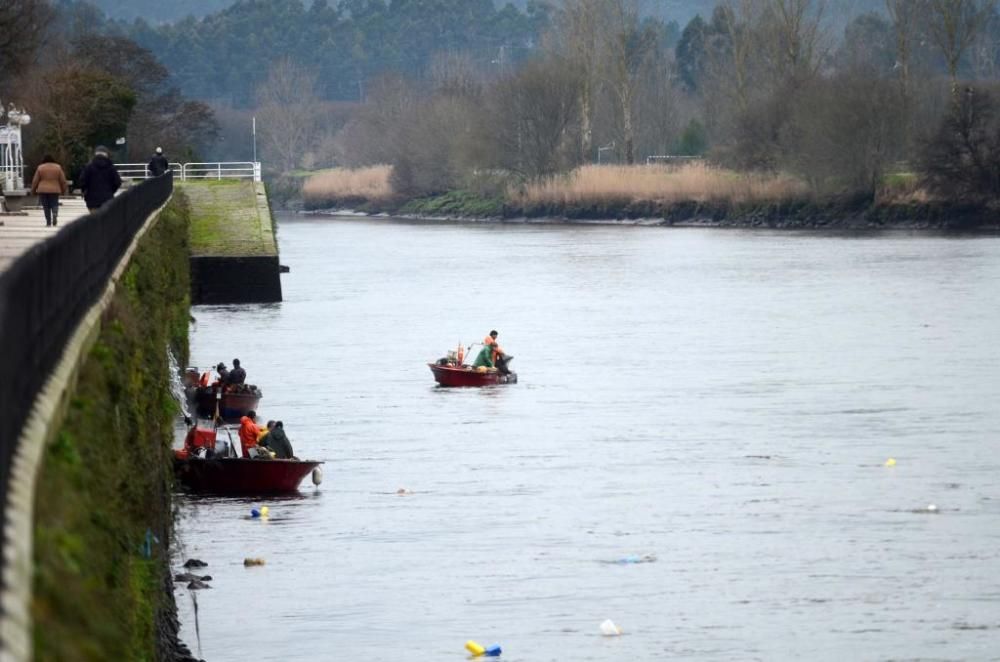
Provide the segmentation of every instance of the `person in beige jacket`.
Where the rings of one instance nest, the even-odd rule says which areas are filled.
[[[45,216],[47,226],[57,226],[59,203],[59,195],[68,195],[68,183],[63,169],[50,155],[46,154],[34,174],[31,189],[32,194],[37,194]]]

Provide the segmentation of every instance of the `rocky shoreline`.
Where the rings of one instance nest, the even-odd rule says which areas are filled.
[[[668,206],[640,203],[617,206],[565,207],[556,205],[529,209],[505,206],[496,214],[463,213],[462,209],[448,209],[445,213],[423,212],[411,201],[401,204],[377,204],[352,200],[319,209],[297,209],[305,214],[327,216],[355,216],[361,218],[391,218],[441,222],[485,222],[500,223],[633,225],[687,228],[727,228],[793,230],[857,231],[870,230],[947,231],[992,233],[1000,231],[1000,211],[984,206],[943,203],[899,204],[853,204],[837,201],[822,203],[803,201],[753,206],[731,206],[693,202],[673,204]]]
[[[589,223],[683,227],[748,228],[804,230],[878,230],[885,229],[990,232],[1000,230],[1000,208],[994,205],[940,200],[928,201],[874,201],[868,196],[832,196],[824,198],[808,197],[764,202],[688,201],[616,200],[589,202],[515,203],[501,196],[480,194],[466,190],[455,190],[429,196],[380,199],[349,198],[305,199],[294,197],[281,200],[286,209],[321,215],[350,215],[428,220],[432,221],[528,223]]]

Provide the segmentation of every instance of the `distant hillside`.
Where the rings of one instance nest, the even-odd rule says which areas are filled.
[[[188,16],[199,17],[219,11],[235,3],[237,0],[90,0],[91,3],[103,11],[109,18],[131,22],[135,19],[141,17],[152,23],[172,22]]]
[[[233,4],[238,0],[90,0],[111,18],[128,21],[141,17],[152,22],[171,22],[191,15],[199,17],[216,12]],[[706,18],[710,16],[716,4],[716,0],[645,0],[646,9],[651,14],[666,21],[676,21],[681,28],[698,13]],[[845,17],[872,11],[882,12],[884,5],[883,0],[828,0],[826,15],[839,27],[847,22]],[[532,0],[511,0],[512,4],[524,10]],[[273,0],[277,2],[301,2],[308,7],[312,0]],[[498,7],[507,4],[506,0],[493,0]],[[327,0],[331,6],[336,4],[336,0]]]

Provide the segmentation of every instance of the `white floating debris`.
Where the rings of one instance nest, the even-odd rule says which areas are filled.
[[[603,636],[621,636],[622,631],[612,620],[608,619],[600,623],[600,630]]]

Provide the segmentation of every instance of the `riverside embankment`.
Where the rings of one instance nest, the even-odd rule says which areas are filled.
[[[177,624],[170,586],[169,547],[172,524],[170,452],[175,411],[169,388],[168,348],[183,362],[187,357],[188,291],[188,207],[182,196],[177,194],[142,238],[115,287],[114,296],[101,316],[99,334],[81,363],[75,387],[69,392],[64,416],[45,452],[39,477],[35,519],[35,576],[32,605],[35,659],[170,660],[179,652],[176,639]]]
[[[177,651],[175,606],[165,583],[170,576],[166,550],[171,528],[169,441],[168,348],[183,358],[187,351],[187,211],[175,196],[171,174],[130,187],[98,210],[43,236],[0,271],[0,339],[8,352],[0,367],[0,399],[3,483],[3,582],[0,657],[5,660],[171,659]]]
[[[652,166],[584,166],[563,175],[521,182],[498,174],[477,174],[471,186],[422,195],[408,194],[396,188],[390,165],[354,169],[338,168],[317,172],[305,180],[281,179],[282,200],[312,212],[342,214],[347,210],[364,214],[409,218],[557,223],[587,222],[676,226],[794,229],[999,229],[1000,219],[995,205],[936,199],[921,188],[917,176],[908,172],[885,177],[876,194],[820,194],[795,177],[779,173],[738,172],[697,162],[676,167]],[[298,180],[298,200],[290,193]]]
[[[178,408],[171,391],[171,354],[182,366],[187,360],[193,246],[223,246],[230,261],[265,256],[273,262],[273,281],[277,282],[277,251],[264,189],[248,182],[198,183],[175,189],[170,174],[134,186],[99,211],[63,228],[14,260],[0,276],[0,339],[15,350],[0,367],[3,377],[0,407],[9,428],[1,433],[5,457],[3,600],[0,657],[5,660],[189,660],[190,652],[179,640],[170,564],[173,517],[172,445]],[[209,241],[221,222],[238,240]],[[225,199],[217,191],[242,191]]]
[[[215,181],[188,181],[180,186],[190,201],[195,212],[191,229],[191,297],[194,304],[264,303],[281,301],[280,269],[275,231],[264,186],[261,182],[231,179]]]

